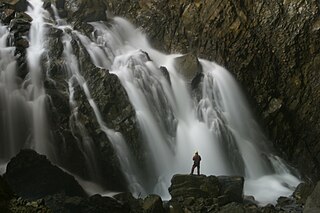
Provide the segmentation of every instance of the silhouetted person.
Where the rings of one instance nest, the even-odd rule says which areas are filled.
[[[201,156],[197,153],[199,152],[195,152],[195,155],[193,157],[193,161],[194,161],[191,172],[190,174],[192,175],[194,171],[195,167],[197,167],[197,174],[200,175],[200,166]]]

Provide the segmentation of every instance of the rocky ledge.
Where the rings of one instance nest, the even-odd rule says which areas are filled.
[[[118,194],[113,197],[108,197],[97,194],[96,195],[88,196],[77,182],[74,177],[51,164],[45,156],[39,154],[32,150],[23,150],[8,163],[6,172],[4,177],[0,176],[0,212],[84,212],[143,213],[147,212],[150,213],[201,213],[206,212],[217,213],[232,212],[251,213],[304,212],[309,213],[316,212],[320,212],[320,204],[318,199],[320,192],[320,181],[316,186],[312,184],[303,183],[299,185],[291,197],[280,197],[275,205],[270,204],[262,207],[255,201],[254,197],[244,195],[243,189],[244,183],[244,178],[240,176],[221,176],[189,175],[177,174],[173,176],[169,190],[171,197],[170,201],[163,201],[160,196],[152,194],[144,198],[134,198],[130,192],[123,192]]]

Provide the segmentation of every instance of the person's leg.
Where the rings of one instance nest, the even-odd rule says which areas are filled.
[[[195,165],[193,165],[191,171],[190,175],[191,174],[192,175],[194,173]]]
[[[198,165],[197,168],[197,174],[200,175],[200,165]]]

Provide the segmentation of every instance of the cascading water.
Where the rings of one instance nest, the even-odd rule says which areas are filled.
[[[27,12],[33,19],[30,29],[29,44],[27,51],[27,58],[28,66],[30,71],[26,77],[23,83],[19,82],[16,64],[15,52],[15,48],[11,47],[7,47],[9,33],[6,27],[1,27],[1,42],[0,46],[1,62],[0,96],[1,114],[1,131],[0,136],[2,140],[0,144],[2,150],[0,158],[5,162],[22,148],[33,148],[39,152],[53,157],[51,152],[49,132],[46,119],[46,95],[43,86],[43,79],[45,79],[45,75],[40,62],[45,53],[45,28],[44,17],[49,16],[47,11],[42,8],[42,1],[36,0],[31,2]]]
[[[78,104],[74,97],[76,85],[80,87],[88,102],[102,131],[107,135],[117,153],[122,170],[129,184],[129,188],[135,195],[151,193],[159,194],[165,199],[169,198],[168,189],[172,175],[178,173],[190,173],[193,153],[197,150],[202,157],[201,172],[207,175],[245,175],[245,194],[252,195],[262,203],[272,202],[281,195],[289,195],[299,181],[281,158],[273,155],[266,138],[253,117],[243,95],[232,76],[224,69],[215,63],[200,59],[203,77],[199,85],[202,94],[195,97],[189,85],[176,70],[175,58],[182,55],[165,55],[150,47],[145,36],[128,22],[121,18],[115,18],[107,25],[102,22],[90,23],[95,28],[90,38],[68,26],[65,20],[60,19],[54,7],[55,21],[45,22],[50,19],[49,13],[43,9],[41,0],[31,0],[28,13],[33,19],[30,30],[29,41],[30,46],[27,50],[29,73],[22,84],[17,83],[15,48],[8,46],[9,34],[7,27],[0,25],[0,139],[0,159],[5,162],[23,147],[31,148],[48,155],[51,160],[58,161],[50,136],[50,129],[47,123],[46,107],[47,95],[43,85],[45,79],[49,78],[43,65],[43,59],[46,55],[46,27],[50,26],[62,30],[63,58],[68,83],[69,103],[71,111],[70,126],[79,130],[82,139],[78,141],[78,146],[85,159],[92,180],[99,181],[99,169],[95,161],[95,153],[92,139],[78,117]],[[93,63],[98,67],[104,68],[117,75],[126,91],[135,110],[146,153],[144,161],[148,163],[145,168],[139,167],[121,134],[107,127],[102,115],[91,95],[89,88],[71,44],[74,37],[78,38],[89,54]],[[169,80],[164,70],[159,67],[165,67],[169,74]]]
[[[91,137],[88,134],[83,124],[79,121],[78,114],[78,105],[74,99],[74,86],[79,85],[83,91],[89,103],[93,110],[100,128],[104,132],[111,142],[113,146],[117,151],[119,160],[124,174],[127,179],[129,184],[128,188],[134,192],[141,192],[145,193],[144,189],[140,185],[133,171],[136,167],[133,163],[134,161],[121,133],[113,131],[113,130],[107,127],[95,102],[92,98],[87,84],[84,78],[81,74],[78,61],[76,57],[73,53],[73,49],[71,43],[72,37],[67,31],[85,38],[82,34],[76,31],[72,31],[71,27],[67,25],[65,21],[61,20],[55,7],[53,7],[53,11],[55,11],[55,18],[58,24],[57,28],[62,29],[63,31],[63,36],[62,40],[64,47],[64,51],[63,53],[65,61],[65,65],[67,69],[69,77],[68,83],[69,87],[69,100],[72,111],[71,120],[75,120],[76,125],[80,130],[82,140],[78,141],[80,149],[84,156],[88,164],[87,166],[92,174],[90,174],[93,180],[97,180],[101,179],[96,163],[95,163],[93,142]]]
[[[232,76],[223,68],[212,62],[199,60],[203,69],[202,96],[200,100],[193,98],[189,86],[178,73],[175,68],[174,60],[178,55],[165,55],[151,48],[144,36],[129,23],[121,18],[114,18],[112,27],[99,23],[91,23],[95,30],[90,41],[87,37],[79,36],[96,66],[105,68],[110,70],[118,76],[127,92],[131,102],[135,108],[137,117],[144,139],[145,146],[149,152],[146,160],[151,166],[144,171],[146,175],[144,186],[147,192],[158,193],[167,199],[168,195],[167,188],[170,184],[170,177],[176,173],[189,173],[192,155],[196,149],[201,153],[203,161],[201,170],[204,174],[225,175],[242,175],[246,177],[245,193],[254,195],[256,199],[263,203],[273,202],[279,195],[289,195],[293,188],[300,182],[290,171],[283,161],[272,155],[268,145],[268,141],[253,117],[243,95]],[[166,67],[170,75],[171,86],[160,68],[160,66]]]

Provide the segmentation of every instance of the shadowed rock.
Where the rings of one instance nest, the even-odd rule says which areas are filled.
[[[320,183],[319,181],[311,194],[307,199],[303,213],[313,213],[320,212]]]
[[[28,2],[25,0],[2,0],[0,3],[4,3],[4,4],[9,6],[10,8],[15,10],[18,11],[26,11],[28,6]]]
[[[9,185],[16,194],[24,198],[36,199],[49,195],[59,193],[64,193],[71,196],[86,196],[85,192],[74,178],[56,166],[52,165],[46,157],[46,156],[37,154],[34,150],[22,150],[18,155],[11,159],[7,166],[6,172],[4,176]]]

